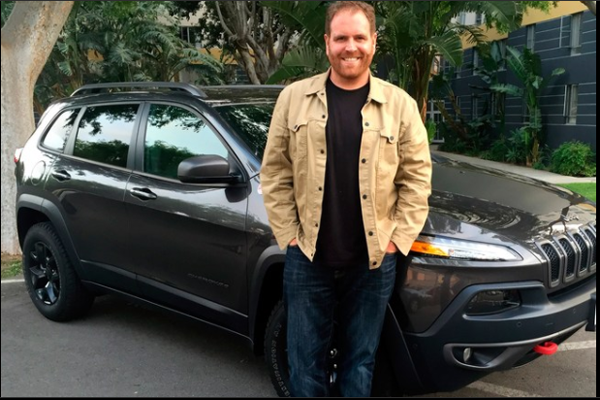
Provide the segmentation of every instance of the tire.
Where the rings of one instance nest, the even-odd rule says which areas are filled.
[[[89,293],[83,286],[67,254],[65,249],[54,228],[51,223],[41,223],[33,226],[27,233],[23,245],[23,273],[27,290],[34,305],[43,316],[53,321],[64,322],[79,318],[88,312],[94,300],[94,296]]]
[[[381,342],[376,357],[375,367],[373,377],[371,397],[375,398],[396,397],[403,397],[405,396],[396,379],[393,366],[388,353],[385,348],[385,343]]]
[[[289,386],[289,376],[287,356],[286,323],[284,306],[281,300],[274,308],[268,321],[264,341],[265,357],[272,383],[279,397],[291,397]]]

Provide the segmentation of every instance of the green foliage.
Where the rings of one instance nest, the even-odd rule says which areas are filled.
[[[576,141],[572,142],[566,143],[553,153],[552,160],[551,171],[562,175],[571,176],[580,176],[589,177],[596,176],[596,169],[595,156],[589,145]]]
[[[2,263],[1,278],[4,279],[8,279],[13,278],[21,274],[22,272],[22,265],[21,261],[11,261],[13,262]]]
[[[1,1],[1,25],[3,28],[10,15],[15,4],[15,1]]]
[[[434,139],[435,139],[437,132],[437,125],[435,122],[431,120],[426,120],[425,125],[428,135],[429,144],[432,144]]]
[[[580,194],[586,198],[596,203],[596,183],[580,183],[582,184],[576,183],[578,184],[573,184],[559,185],[573,191],[574,192]]]
[[[36,85],[35,92],[35,103],[36,111],[41,114],[48,103],[56,98],[65,97],[81,86],[88,83],[140,81],[173,81],[179,72],[185,70],[196,71],[203,79],[202,84],[221,82],[219,76],[223,70],[222,65],[211,57],[203,54],[180,38],[178,25],[166,13],[172,5],[166,1],[146,2],[140,1],[122,2],[97,1],[93,2],[76,2],[51,55]]]
[[[519,28],[522,24],[523,15],[530,9],[537,9],[547,13],[559,3],[555,1],[514,1],[515,5],[518,9],[517,18],[513,21],[507,22],[501,19],[489,18],[486,17],[486,24],[488,28],[493,26],[501,33],[508,33],[514,30],[513,22],[515,22]]]
[[[541,95],[553,77],[559,76],[565,73],[564,69],[560,68],[553,71],[550,77],[542,77],[542,68],[540,56],[534,53],[528,48],[524,48],[523,52],[511,47],[508,47],[509,56],[507,61],[509,68],[521,82],[524,87],[519,87],[508,84],[495,84],[490,87],[495,92],[523,98],[529,114],[529,121],[522,131],[524,134],[524,144],[528,153],[527,156],[527,165],[531,166],[541,161],[542,131],[542,118],[539,100]]]

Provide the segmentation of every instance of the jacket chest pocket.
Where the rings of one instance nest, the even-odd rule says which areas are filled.
[[[383,129],[379,131],[379,164],[380,168],[393,168],[395,172],[399,163],[401,155],[399,142],[400,140],[399,135],[391,133]]]
[[[292,126],[287,127],[290,131],[290,154],[293,160],[302,159],[306,158],[307,154],[307,147],[309,131],[309,121],[302,120],[298,122]]]

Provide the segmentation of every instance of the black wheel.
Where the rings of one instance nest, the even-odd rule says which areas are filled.
[[[265,357],[272,383],[279,397],[291,397],[289,386],[289,376],[287,356],[286,329],[285,313],[284,309],[283,302],[279,302],[275,307],[268,321],[265,336],[264,348],[265,350]]]
[[[289,374],[287,354],[287,336],[285,312],[283,303],[281,300],[274,308],[267,324],[264,346],[265,352],[265,357],[272,383],[279,397],[291,397],[289,386]],[[339,353],[336,345],[335,334],[337,323],[334,326],[334,338],[329,353],[328,368],[328,372],[330,383],[330,393],[332,397],[338,397],[338,390],[336,385],[337,367],[339,360]]]
[[[73,267],[61,242],[53,226],[49,223],[41,223],[34,226],[28,231],[23,244],[23,272],[26,286],[29,294],[34,304],[41,314],[50,320],[62,322],[77,318],[85,314],[91,308],[94,298],[83,286]]]

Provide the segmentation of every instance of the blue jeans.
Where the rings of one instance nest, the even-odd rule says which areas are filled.
[[[336,380],[337,394],[344,397],[370,397],[371,387],[376,353],[379,343],[387,306],[394,288],[396,272],[396,255],[388,255],[379,269],[370,271],[368,266],[339,271],[323,266],[315,266],[298,247],[290,247],[287,253],[284,274],[284,299],[287,316],[287,339],[291,394],[295,397],[330,397],[330,377],[328,373],[328,362],[334,335],[334,319],[337,320],[336,333],[336,346],[340,357]]]

